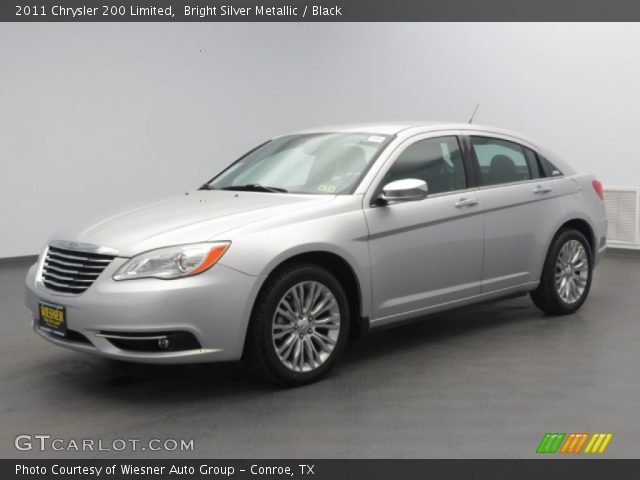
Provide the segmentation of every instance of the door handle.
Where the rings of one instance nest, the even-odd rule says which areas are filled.
[[[552,190],[551,188],[546,186],[538,185],[533,189],[533,193],[536,194],[542,194],[551,192]]]
[[[469,198],[463,197],[456,202],[455,205],[456,208],[468,207],[476,205],[480,202],[478,198]]]

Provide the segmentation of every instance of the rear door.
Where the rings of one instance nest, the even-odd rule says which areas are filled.
[[[485,212],[484,217],[485,242],[482,281],[482,293],[491,292],[537,281],[546,255],[546,248],[556,226],[556,220],[563,207],[553,178],[545,176],[536,153],[530,148],[508,137],[490,136],[479,133],[467,138],[476,173],[476,180],[481,189]]]
[[[364,210],[370,233],[369,242],[372,276],[373,315],[372,322],[388,323],[410,315],[480,293],[483,246],[482,202],[477,189],[470,188],[458,135],[442,133],[437,135],[432,133],[413,137],[400,146],[380,172],[365,200]],[[390,182],[408,178],[424,180],[429,188],[429,195],[424,200],[385,205],[375,204],[375,199],[383,186]]]

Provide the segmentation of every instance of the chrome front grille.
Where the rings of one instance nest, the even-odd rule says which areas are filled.
[[[48,246],[42,268],[42,281],[48,289],[59,292],[77,294],[86,291],[116,256],[71,250]]]

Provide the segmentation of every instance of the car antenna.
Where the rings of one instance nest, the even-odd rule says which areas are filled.
[[[473,111],[473,112],[468,122],[470,124],[472,124],[473,120],[478,109],[480,105],[479,103],[478,103]]]

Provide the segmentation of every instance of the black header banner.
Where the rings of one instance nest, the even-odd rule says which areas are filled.
[[[272,21],[301,22],[430,22],[453,21],[640,21],[640,3],[636,0],[194,0],[190,1],[178,0],[23,0],[11,1],[3,0],[0,4],[0,21],[5,22],[268,22]]]
[[[487,479],[498,480],[560,478],[588,480],[612,480],[637,478],[640,465],[640,460],[576,460],[572,459],[508,460],[280,460],[52,460],[5,460],[0,460],[0,477],[4,480],[12,479],[69,480],[173,479],[198,480],[232,479],[241,480],[321,480],[364,479],[368,480],[411,479]]]

